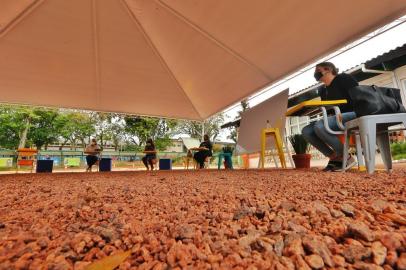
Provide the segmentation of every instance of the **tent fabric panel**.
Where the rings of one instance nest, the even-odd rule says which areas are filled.
[[[96,10],[98,26],[97,33],[99,66],[100,72],[100,108],[109,111],[118,110],[124,112],[147,115],[163,115],[174,118],[197,119],[201,118],[191,102],[173,77],[160,60],[159,56],[154,52],[138,26],[122,2],[114,0],[97,1]],[[118,29],[116,25],[122,26]]]
[[[174,14],[153,1],[143,0],[129,2],[129,6],[156,48],[178,81],[192,101],[202,117],[205,118],[217,112],[219,107],[228,102],[237,100],[244,97],[253,89],[260,88],[268,83],[269,79],[253,67],[246,63],[194,28],[187,24]]]
[[[14,0],[1,0],[0,17],[0,33],[4,30],[20,16],[21,14],[38,1],[34,0],[20,0],[18,1]]]
[[[275,81],[326,54],[371,31],[392,21],[406,13],[406,0],[359,0],[355,1],[347,0],[328,2],[321,0],[304,1],[300,0],[261,0],[245,1],[225,0],[221,1],[213,0],[200,1],[194,0],[189,1],[175,0],[158,0],[165,6],[184,16],[187,21],[211,35],[215,39],[234,51],[268,75]],[[210,20],[206,15],[210,13]]]
[[[68,1],[56,0],[54,1],[46,1],[39,6],[0,38],[0,84],[1,100],[11,103],[46,105],[54,105],[65,107],[97,109],[97,104],[92,100],[95,93],[94,80],[94,64],[91,22],[89,16],[91,9],[90,0],[72,0]]]

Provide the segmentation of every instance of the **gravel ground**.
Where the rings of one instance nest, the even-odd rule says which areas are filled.
[[[346,269],[406,269],[406,169],[398,169],[393,174],[379,173],[372,176],[356,173],[323,173],[319,171],[269,170],[202,171],[134,172],[0,175],[0,269],[85,269],[89,263],[124,250],[131,250],[131,254],[117,269],[321,269],[325,268]]]

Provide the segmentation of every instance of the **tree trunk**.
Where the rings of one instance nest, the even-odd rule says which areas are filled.
[[[26,122],[23,132],[21,133],[20,140],[18,148],[24,148],[26,143],[27,136],[30,126],[30,119],[28,118],[27,117]]]

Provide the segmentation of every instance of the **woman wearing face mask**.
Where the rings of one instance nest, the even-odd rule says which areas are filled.
[[[350,75],[344,73],[338,74],[338,69],[330,62],[323,62],[316,65],[314,76],[316,80],[324,84],[324,87],[320,93],[321,100],[335,100],[346,99],[348,103],[339,106],[341,113],[342,122],[344,123],[356,118],[349,92],[353,87],[358,86],[358,82]],[[329,133],[325,129],[323,121],[319,120],[311,123],[303,128],[302,133],[306,140],[323,154],[330,159],[323,171],[337,171],[342,169],[343,149],[343,145],[337,136]],[[335,116],[328,117],[328,122],[331,129],[337,131],[339,130]],[[354,166],[356,162],[351,156],[347,162],[347,168]]]

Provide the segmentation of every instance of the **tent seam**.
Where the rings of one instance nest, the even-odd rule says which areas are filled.
[[[95,84],[96,96],[98,107],[101,105],[101,77],[100,71],[99,50],[99,43],[97,17],[97,13],[96,4],[97,0],[92,0],[92,20],[93,40],[94,60]]]
[[[7,23],[5,25],[0,31],[0,38],[2,38],[9,32],[17,25],[26,17],[28,16],[40,6],[46,0],[36,0],[30,4],[26,7]]]
[[[150,47],[159,60],[161,64],[175,83],[191,104],[198,117],[203,118],[195,106],[191,99],[186,92],[179,82],[176,77],[170,69],[168,65],[159,52],[157,48],[154,44],[151,39],[148,35],[135,15],[129,7],[125,0],[120,1],[130,15],[130,16],[136,25],[138,27],[147,43]]]
[[[162,7],[166,9],[179,19],[181,20],[189,26],[194,30],[205,37],[210,40],[226,52],[231,55],[238,59],[240,61],[254,69],[258,72],[260,73],[266,78],[271,81],[272,81],[272,77],[259,67],[248,60],[240,54],[235,51],[204,30],[199,26],[197,25],[165,3],[160,0],[155,0],[155,2],[158,2]]]

